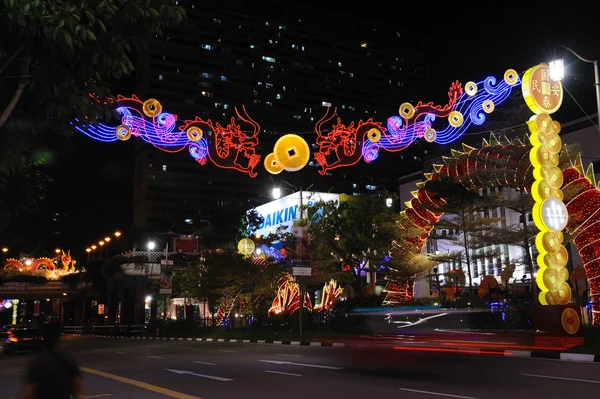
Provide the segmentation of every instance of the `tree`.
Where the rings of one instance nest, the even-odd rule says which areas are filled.
[[[497,223],[503,218],[495,217],[490,217],[488,213],[490,209],[498,207],[494,197],[482,195],[477,191],[467,188],[463,184],[445,176],[441,176],[438,180],[428,180],[425,184],[425,189],[434,194],[437,200],[444,199],[445,201],[441,206],[435,208],[435,212],[443,212],[444,216],[436,223],[436,229],[441,230],[443,234],[432,234],[432,238],[446,240],[463,250],[448,255],[459,263],[460,267],[466,266],[469,284],[469,290],[471,291],[473,278],[471,268],[474,261],[487,258],[492,259],[499,255],[499,251],[489,250],[491,244],[496,243],[497,229]]]
[[[388,259],[392,241],[395,236],[395,229],[394,222],[396,215],[393,209],[386,205],[386,198],[394,197],[386,193],[356,195],[351,201],[343,201],[339,203],[332,201],[321,201],[313,206],[303,206],[304,217],[298,224],[307,229],[308,238],[304,244],[305,254],[310,254],[311,264],[321,272],[331,275],[340,275],[340,266],[350,275],[354,284],[355,292],[362,292],[362,283],[361,272],[375,270]]]
[[[166,0],[104,0],[100,1],[82,0],[2,0],[0,4],[0,132],[0,191],[16,175],[26,191],[34,189],[33,198],[40,200],[42,186],[36,184],[25,187],[28,182],[23,173],[33,174],[46,161],[38,150],[58,136],[70,136],[73,132],[70,123],[77,121],[91,121],[113,117],[112,106],[105,100],[110,98],[112,81],[128,75],[134,70],[131,58],[135,49],[146,46],[153,34],[160,34],[164,28],[181,22],[185,16],[183,9]]]

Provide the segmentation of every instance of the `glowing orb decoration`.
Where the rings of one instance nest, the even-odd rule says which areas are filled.
[[[245,255],[249,255],[253,253],[255,249],[255,242],[248,238],[242,238],[238,243],[237,247],[239,252]]]
[[[563,99],[563,87],[559,80],[555,82],[550,80],[549,69],[548,65],[544,64],[540,64],[527,70],[523,76],[522,91],[526,103],[534,114],[551,114],[557,111],[561,106]]]
[[[556,231],[560,231],[567,227],[568,221],[568,212],[566,207],[562,201],[557,198],[547,198],[543,203],[541,207],[542,216],[542,220],[549,230]],[[562,177],[562,171],[561,174]]]
[[[278,139],[274,146],[273,156],[282,169],[291,172],[300,170],[308,163],[310,156],[310,148],[303,138],[294,134],[286,134]]]

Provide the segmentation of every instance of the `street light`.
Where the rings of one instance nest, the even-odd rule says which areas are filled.
[[[272,189],[272,197],[275,199],[279,199],[281,196],[281,189],[277,187],[276,187]]]
[[[3,255],[3,259],[6,260],[6,255],[9,250],[7,247],[3,247],[2,250]]]
[[[56,254],[59,254],[61,251],[61,249],[57,248],[54,250]]]
[[[393,203],[393,199],[391,198],[386,198],[386,205],[388,208],[392,207]]]
[[[89,263],[90,254],[92,250],[89,246],[88,248],[86,248],[87,256],[87,260]]]
[[[149,241],[147,244],[148,251],[149,250],[151,251],[154,250],[155,246],[155,242],[153,241]]]
[[[114,233],[115,237],[119,238],[120,237],[122,233],[119,231],[115,231]]]
[[[111,238],[107,236],[107,237],[104,238],[104,241],[107,243],[111,241]]]
[[[598,60],[592,60],[584,58],[568,47],[561,45],[557,46],[564,49],[571,53],[580,60],[584,62],[594,64],[594,75],[595,79],[594,84],[596,92],[597,114],[597,128],[600,129],[600,75],[599,64]],[[564,77],[564,61],[561,59],[549,62],[549,73],[551,80],[556,81],[561,81]]]

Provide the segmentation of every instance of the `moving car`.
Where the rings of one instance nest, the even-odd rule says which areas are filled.
[[[7,331],[7,337],[3,339],[2,347],[3,353],[8,354],[25,350],[36,350],[40,347],[40,343],[42,339],[38,329],[27,327],[15,327]]]

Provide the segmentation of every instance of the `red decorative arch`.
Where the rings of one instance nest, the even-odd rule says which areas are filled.
[[[462,151],[452,150],[451,156],[443,157],[443,164],[434,165],[434,172],[425,174],[426,179],[435,180],[443,176],[449,177],[471,189],[501,186],[529,190],[533,179],[529,154],[531,147],[528,140],[500,141],[492,135],[489,140],[484,140],[480,149],[463,144]],[[600,326],[600,192],[596,185],[592,166],[584,173],[579,155],[573,160],[566,159],[569,154],[563,150],[562,157],[564,183],[562,189],[564,196],[563,200],[569,212],[569,222],[566,229],[572,238],[584,263],[590,294],[592,298],[592,323]],[[393,251],[399,255],[409,252],[419,253],[425,244],[430,232],[443,213],[435,211],[443,205],[444,199],[435,201],[432,193],[425,190],[425,181],[417,184],[418,189],[412,192],[413,197],[407,204],[408,208],[401,213],[400,228],[408,233],[401,238],[393,242]]]

